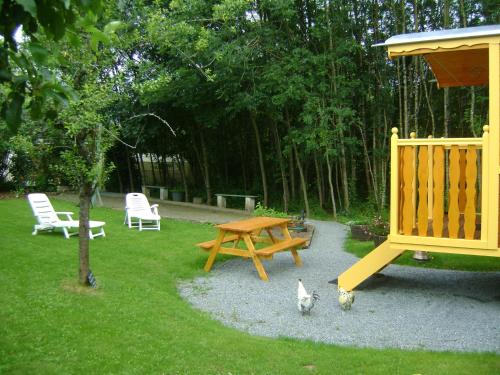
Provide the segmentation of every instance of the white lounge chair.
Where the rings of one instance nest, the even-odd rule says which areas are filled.
[[[160,220],[161,218],[158,213],[158,204],[150,205],[148,200],[144,194],[140,193],[130,193],[126,195],[125,219],[124,224],[128,224],[128,228],[138,227],[139,231],[146,230],[160,230]]]
[[[37,234],[39,230],[53,230],[57,228],[61,228],[67,240],[71,236],[78,235],[79,221],[72,218],[73,212],[56,212],[46,194],[40,193],[28,194],[28,199],[35,217],[38,223],[34,225],[33,235]],[[105,236],[104,228],[105,222],[99,221],[89,221],[89,238],[92,239],[98,236]],[[57,215],[65,215],[67,220],[61,220]],[[91,229],[100,229],[97,233],[93,233]],[[77,228],[76,232],[70,232],[70,230]]]

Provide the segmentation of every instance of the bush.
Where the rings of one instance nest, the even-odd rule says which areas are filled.
[[[272,208],[267,207],[263,206],[260,202],[258,202],[255,209],[253,213],[254,216],[264,216],[271,217],[284,218],[288,218],[288,214],[284,212],[278,211]]]

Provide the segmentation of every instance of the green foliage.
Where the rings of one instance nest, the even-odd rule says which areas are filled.
[[[47,233],[31,236],[32,214],[25,199],[13,200],[0,200],[0,212],[10,213],[0,216],[0,235],[3,244],[0,266],[2,321],[0,328],[1,345],[0,365],[2,373],[73,374],[103,373],[108,374],[144,373],[151,374],[307,374],[417,374],[494,374],[498,368],[498,355],[491,353],[465,353],[414,351],[390,349],[385,350],[339,346],[285,338],[274,339],[254,336],[225,326],[180,298],[177,287],[179,282],[208,275],[202,269],[208,255],[195,247],[194,243],[215,237],[216,231],[212,226],[174,220],[162,219],[162,232],[129,230],[124,226],[122,212],[100,208],[92,209],[92,219],[106,221],[106,237],[93,240],[92,270],[98,283],[97,291],[79,287],[74,281],[77,239],[65,240],[60,233]],[[78,211],[74,205],[50,198],[57,211]]]
[[[67,39],[74,45],[80,45],[81,36],[90,37],[90,47],[96,52],[100,42],[109,45],[115,33],[121,26],[120,21],[113,21],[105,25],[103,32],[94,25],[99,21],[96,15],[101,10],[102,0],[57,1],[53,0],[4,0],[0,5],[0,36],[3,40],[4,47],[0,52],[0,82],[6,89],[7,94],[1,108],[1,116],[11,128],[12,132],[16,132],[22,119],[23,105],[28,108],[32,119],[39,119],[43,116],[51,117],[52,104],[58,108],[65,105],[76,96],[72,88],[60,80],[60,76],[54,70],[54,62],[65,62],[65,54],[53,46],[61,42],[64,36],[69,34]],[[15,34],[22,27],[23,42],[19,42],[14,38]],[[50,45],[53,40],[58,43]],[[44,108],[48,103],[50,108]]]
[[[254,216],[264,216],[271,217],[284,218],[288,218],[289,216],[287,213],[275,210],[275,209],[263,206],[260,202],[258,202],[253,213]]]

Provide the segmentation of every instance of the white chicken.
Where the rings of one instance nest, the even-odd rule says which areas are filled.
[[[341,307],[344,311],[349,310],[350,310],[355,298],[353,291],[349,292],[341,288],[338,289],[339,295],[339,302],[341,306]]]
[[[298,279],[298,308],[302,315],[308,314],[309,316],[311,309],[315,306],[315,302],[319,300],[319,296],[314,290],[312,294],[308,294],[303,285],[301,279]]]

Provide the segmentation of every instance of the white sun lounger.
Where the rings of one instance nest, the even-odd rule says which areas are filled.
[[[34,226],[33,235],[37,234],[39,230],[48,230],[50,231],[59,228],[61,228],[67,240],[71,236],[78,235],[79,221],[72,218],[73,212],[56,212],[46,194],[40,193],[28,194],[28,199],[37,222]],[[99,221],[89,221],[89,238],[92,239],[98,236],[105,236],[104,228],[105,222]],[[67,220],[61,220],[58,215],[65,215]],[[92,230],[94,229],[100,229],[95,234]],[[76,229],[76,231],[71,232],[72,229]]]
[[[126,196],[125,219],[123,223],[128,224],[128,228],[138,227],[139,231],[146,230],[156,230],[160,231],[160,220],[161,218],[158,213],[158,205],[156,204],[150,206],[148,200],[144,194],[140,193],[128,193]]]

